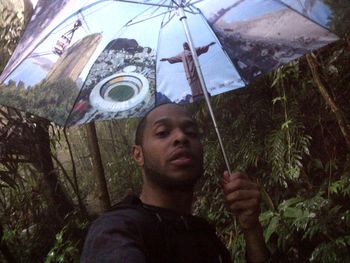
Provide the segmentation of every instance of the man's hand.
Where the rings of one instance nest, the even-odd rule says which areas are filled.
[[[226,171],[223,178],[223,189],[228,205],[238,218],[239,223],[243,231],[246,244],[247,262],[266,262],[269,258],[270,253],[267,248],[265,242],[262,229],[258,219],[260,212],[260,205],[261,195],[259,186],[251,180],[250,180],[248,176],[243,173],[238,172],[230,174]]]
[[[167,58],[163,58],[159,60],[161,61],[161,62],[169,60]]]
[[[261,196],[259,186],[251,180],[250,180],[248,176],[243,173],[239,172],[233,173],[231,175],[225,170],[223,182],[224,180],[223,188],[226,200],[230,208],[234,213],[237,217],[240,225],[243,231],[253,229],[261,225],[259,223],[258,217],[260,213],[260,204]]]
[[[216,44],[216,42],[212,42],[208,45],[211,46],[213,45]]]

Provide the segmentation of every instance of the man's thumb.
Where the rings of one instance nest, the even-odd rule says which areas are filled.
[[[225,183],[229,182],[230,180],[230,175],[228,171],[225,171],[223,174],[223,179]]]

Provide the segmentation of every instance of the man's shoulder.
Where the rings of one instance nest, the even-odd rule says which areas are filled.
[[[137,204],[124,200],[111,208],[111,209],[100,216],[92,223],[85,241],[83,252],[81,258],[81,262],[144,262],[143,259],[142,249],[144,246],[144,239],[142,234],[143,225],[146,225],[149,219],[142,213]]]
[[[114,205],[108,210],[97,218],[92,225],[106,224],[113,223],[111,226],[117,227],[119,223],[139,223],[146,220],[151,220],[147,213],[144,212],[141,201],[135,196],[128,196],[120,202]]]
[[[137,196],[133,195],[129,195],[127,196],[119,202],[115,204],[104,213],[104,215],[109,215],[122,213],[129,213],[133,211],[140,211],[141,206],[142,208],[142,203],[140,199]]]
[[[107,211],[94,221],[91,227],[92,229],[96,228],[101,229],[117,229],[127,226],[129,230],[131,228],[136,228],[143,232],[148,229],[152,232],[154,228],[160,225],[165,225],[169,227],[173,226],[177,229],[179,225],[184,225],[194,230],[214,230],[213,226],[207,222],[204,218],[198,216],[188,215],[184,216],[163,208],[143,204],[138,197],[132,195],[126,197],[120,202],[114,205]]]
[[[121,202],[115,205],[96,219],[92,223],[89,228],[88,234],[86,243],[97,242],[99,239],[110,242],[116,239],[116,241],[131,238],[135,240],[143,240],[143,233],[152,225],[153,219],[149,217],[146,213],[144,213],[137,202],[130,202],[130,198],[128,197]],[[135,201],[137,199],[131,198]]]

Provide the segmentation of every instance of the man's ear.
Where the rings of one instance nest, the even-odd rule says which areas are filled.
[[[142,167],[144,164],[144,158],[142,148],[140,145],[133,145],[132,150],[132,152],[133,158],[138,166]]]

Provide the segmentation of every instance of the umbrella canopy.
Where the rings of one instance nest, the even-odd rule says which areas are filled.
[[[15,52],[1,75],[0,103],[33,113],[62,125],[82,124],[96,120],[142,116],[148,109],[156,104],[166,102],[186,103],[199,100],[206,94],[202,93],[200,76],[203,76],[208,94],[212,96],[243,87],[261,75],[308,52],[326,45],[339,38],[328,30],[334,11],[326,4],[326,0],[307,1],[283,0],[176,0],[104,0],[96,1],[88,0],[38,1],[32,17]],[[185,32],[180,21],[187,19],[190,37]],[[201,72],[195,68],[197,54]]]

